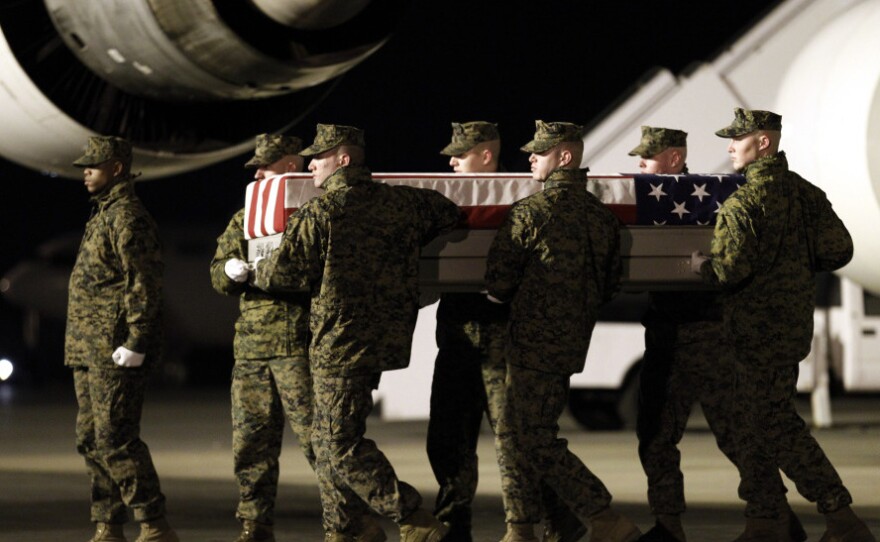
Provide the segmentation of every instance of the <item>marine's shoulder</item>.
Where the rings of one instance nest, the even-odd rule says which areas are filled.
[[[108,223],[116,227],[124,228],[127,227],[133,227],[153,229],[157,228],[155,221],[147,209],[138,197],[133,194],[129,197],[120,198],[110,203],[103,211],[104,216]]]

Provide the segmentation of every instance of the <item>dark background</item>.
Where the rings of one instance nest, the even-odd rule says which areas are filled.
[[[366,129],[369,164],[374,171],[448,171],[447,159],[437,153],[450,138],[450,121],[487,120],[499,123],[503,142],[502,161],[509,171],[527,171],[526,155],[516,149],[531,138],[535,119],[591,124],[635,87],[654,67],[665,67],[680,75],[691,65],[712,59],[777,2],[764,0],[653,2],[642,1],[592,2],[584,0],[415,2],[402,17],[398,31],[378,52],[344,76],[330,95],[288,133],[311,140],[317,122],[355,125]],[[0,159],[0,229],[2,236],[0,275],[34,251],[35,246],[63,232],[81,230],[89,214],[88,195],[80,182],[44,176]],[[231,214],[243,204],[243,188],[250,174],[242,168],[246,155],[194,173],[138,184],[138,192],[161,226],[199,224],[219,235]],[[34,360],[21,344],[22,312],[0,299],[0,353],[31,364],[30,374],[52,374],[46,363],[62,364],[60,347],[48,353],[58,361]],[[279,125],[283,125],[284,111],[279,111]],[[0,137],[15,137],[6,130]]]

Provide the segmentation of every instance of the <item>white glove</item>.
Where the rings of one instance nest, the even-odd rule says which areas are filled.
[[[697,274],[701,274],[701,270],[702,264],[706,261],[710,259],[699,250],[697,250],[692,252],[690,262],[690,266],[693,273]]]
[[[132,351],[120,345],[113,353],[112,356],[113,361],[119,366],[133,368],[141,366],[145,358],[145,354]]]
[[[498,304],[505,304],[505,302],[500,300],[489,294],[487,290],[482,290],[480,293],[484,294],[486,296],[487,300],[493,303]]]
[[[227,261],[224,266],[224,272],[233,281],[240,283],[247,281],[249,273],[248,263],[242,260],[233,258],[228,260]]]

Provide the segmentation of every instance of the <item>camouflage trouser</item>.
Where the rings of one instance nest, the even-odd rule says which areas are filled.
[[[785,499],[767,480],[778,474],[779,467],[795,484],[798,490],[806,499],[816,503],[820,513],[832,512],[852,503],[852,499],[836,471],[796,410],[795,402],[798,365],[761,368],[742,362],[736,362],[737,402],[748,406],[743,411],[744,421],[752,432],[752,445],[740,451],[742,464],[739,494],[746,502],[746,517],[777,517]]]
[[[345,377],[314,376],[315,404],[315,416],[312,429],[312,440],[317,458],[316,466],[323,509],[324,531],[354,534],[360,530],[362,517],[369,511],[368,506],[383,516],[398,522],[411,514],[421,505],[421,497],[413,487],[398,479],[392,466],[373,441],[364,437],[367,418],[373,406],[372,391],[378,387],[380,374]]]
[[[286,416],[310,465],[315,467],[315,456],[312,448],[310,429],[312,418],[312,384],[307,358],[275,358],[268,360],[237,360],[232,373],[231,398],[232,409],[234,470],[239,489],[239,501],[236,517],[241,520],[252,520],[272,525],[279,473],[279,460]]]
[[[454,345],[440,339],[443,323],[438,322],[438,342],[440,347],[434,368],[427,438],[427,451],[432,470],[440,487],[434,509],[435,516],[442,521],[464,526],[471,525],[471,505],[476,493],[478,478],[478,460],[476,451],[484,411],[494,432],[503,402],[506,367],[503,357],[504,333],[488,334],[485,346],[479,347],[466,340]]]
[[[734,359],[730,349],[719,348],[717,340],[696,342],[674,346],[663,344],[663,338],[659,337],[655,340],[651,333],[657,330],[647,329],[646,334],[646,351],[641,371],[637,435],[639,439],[639,456],[648,480],[648,501],[653,515],[675,515],[683,513],[686,507],[678,444],[682,439],[693,404],[699,402],[719,448],[735,465],[739,465],[736,452],[738,446],[748,445],[748,437],[738,420],[734,395],[735,380]],[[787,491],[777,470],[773,479],[766,482],[775,485],[782,494]]]
[[[568,449],[566,440],[558,438],[558,420],[567,404],[569,385],[569,375],[555,375],[509,365],[506,380],[506,402],[498,425],[496,439],[507,523],[539,523],[542,518],[542,485],[546,484],[582,521],[610,505],[611,496],[601,481]]]
[[[104,370],[76,366],[73,371],[75,390],[79,409],[76,422],[77,450],[84,457],[91,480],[91,518],[92,522],[123,523],[128,519],[126,506],[131,509],[134,519],[140,522],[162,517],[165,513],[165,499],[147,446],[139,437],[142,408],[148,372],[141,368]]]

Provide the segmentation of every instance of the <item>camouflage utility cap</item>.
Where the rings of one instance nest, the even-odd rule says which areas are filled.
[[[316,136],[312,145],[299,153],[303,156],[311,156],[319,154],[342,145],[349,145],[361,147],[365,147],[364,130],[355,127],[342,125],[318,124]]]
[[[272,164],[276,162],[286,155],[297,155],[302,150],[303,144],[302,140],[297,137],[278,134],[261,134],[256,137],[256,143],[255,154],[245,165],[245,167],[260,167]]]
[[[681,130],[675,129],[646,126],[642,126],[641,129],[642,134],[640,144],[628,153],[631,156],[639,156],[643,158],[650,158],[662,152],[669,147],[686,147],[686,143],[687,133]]]
[[[741,108],[734,108],[735,118],[730,125],[715,132],[717,136],[725,138],[736,137],[750,133],[757,130],[762,130],[781,131],[782,127],[781,120],[781,116],[773,112],[760,110],[748,110]]]
[[[582,137],[583,127],[572,123],[562,122],[553,122],[547,123],[540,120],[536,120],[536,131],[533,139],[521,148],[522,151],[530,153],[542,153],[563,142],[580,142]]]
[[[448,156],[458,156],[468,151],[478,144],[489,141],[500,140],[500,135],[496,124],[480,121],[474,121],[465,123],[452,123],[452,138],[450,143],[439,153]]]
[[[91,136],[88,141],[84,155],[73,162],[73,165],[79,167],[89,167],[98,165],[112,159],[115,159],[126,164],[130,164],[132,159],[132,148],[131,143],[127,140],[119,137],[111,136]]]

